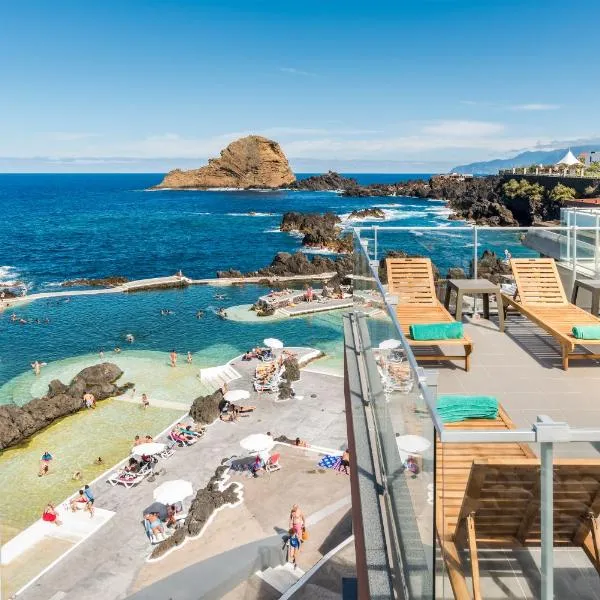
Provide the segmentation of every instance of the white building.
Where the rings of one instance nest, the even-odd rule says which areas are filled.
[[[600,161],[600,151],[591,151],[588,153],[586,153],[586,157],[585,162],[587,166],[589,166],[593,163],[599,163]]]

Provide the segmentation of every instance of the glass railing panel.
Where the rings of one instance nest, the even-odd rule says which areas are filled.
[[[370,344],[364,351],[370,354],[374,367],[370,388],[382,390],[372,400],[380,455],[393,522],[393,528],[397,535],[398,550],[403,566],[407,586],[415,598],[433,598],[433,574],[435,570],[434,491],[434,427],[422,395],[425,374],[411,359],[411,351],[398,329],[386,301],[385,291],[379,286],[366,253],[358,243],[355,253],[354,288],[355,308],[368,314],[367,324]]]

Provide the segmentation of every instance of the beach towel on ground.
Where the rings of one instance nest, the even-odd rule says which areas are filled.
[[[319,461],[318,466],[322,468],[333,469],[337,468],[341,463],[341,457],[334,455],[326,455]]]
[[[578,339],[600,340],[600,325],[575,325],[572,329],[573,336]]]
[[[450,323],[411,324],[409,328],[411,339],[418,341],[454,339],[460,339],[464,337],[463,328],[462,323],[456,322]]]
[[[476,396],[454,395],[439,395],[437,402],[437,409],[443,422],[446,423],[457,422],[469,419],[496,419],[498,412],[498,402],[496,398],[492,396]]]

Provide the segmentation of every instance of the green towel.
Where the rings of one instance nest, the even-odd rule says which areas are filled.
[[[496,398],[492,396],[476,396],[454,395],[440,395],[437,400],[437,409],[443,422],[446,423],[462,421],[466,419],[496,419],[498,412],[498,402]]]
[[[456,322],[448,323],[414,324],[410,325],[409,330],[411,338],[417,341],[437,340],[454,339],[460,339],[464,337],[463,328],[462,323]]]
[[[585,340],[600,340],[600,325],[577,325],[572,328],[572,333],[575,338]]]

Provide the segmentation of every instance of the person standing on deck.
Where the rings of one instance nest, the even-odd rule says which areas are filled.
[[[173,349],[170,354],[170,362],[172,367],[176,367],[177,365],[177,353],[175,349]]]
[[[187,353],[187,362],[188,364],[192,364],[193,359],[192,354],[189,350]]]

